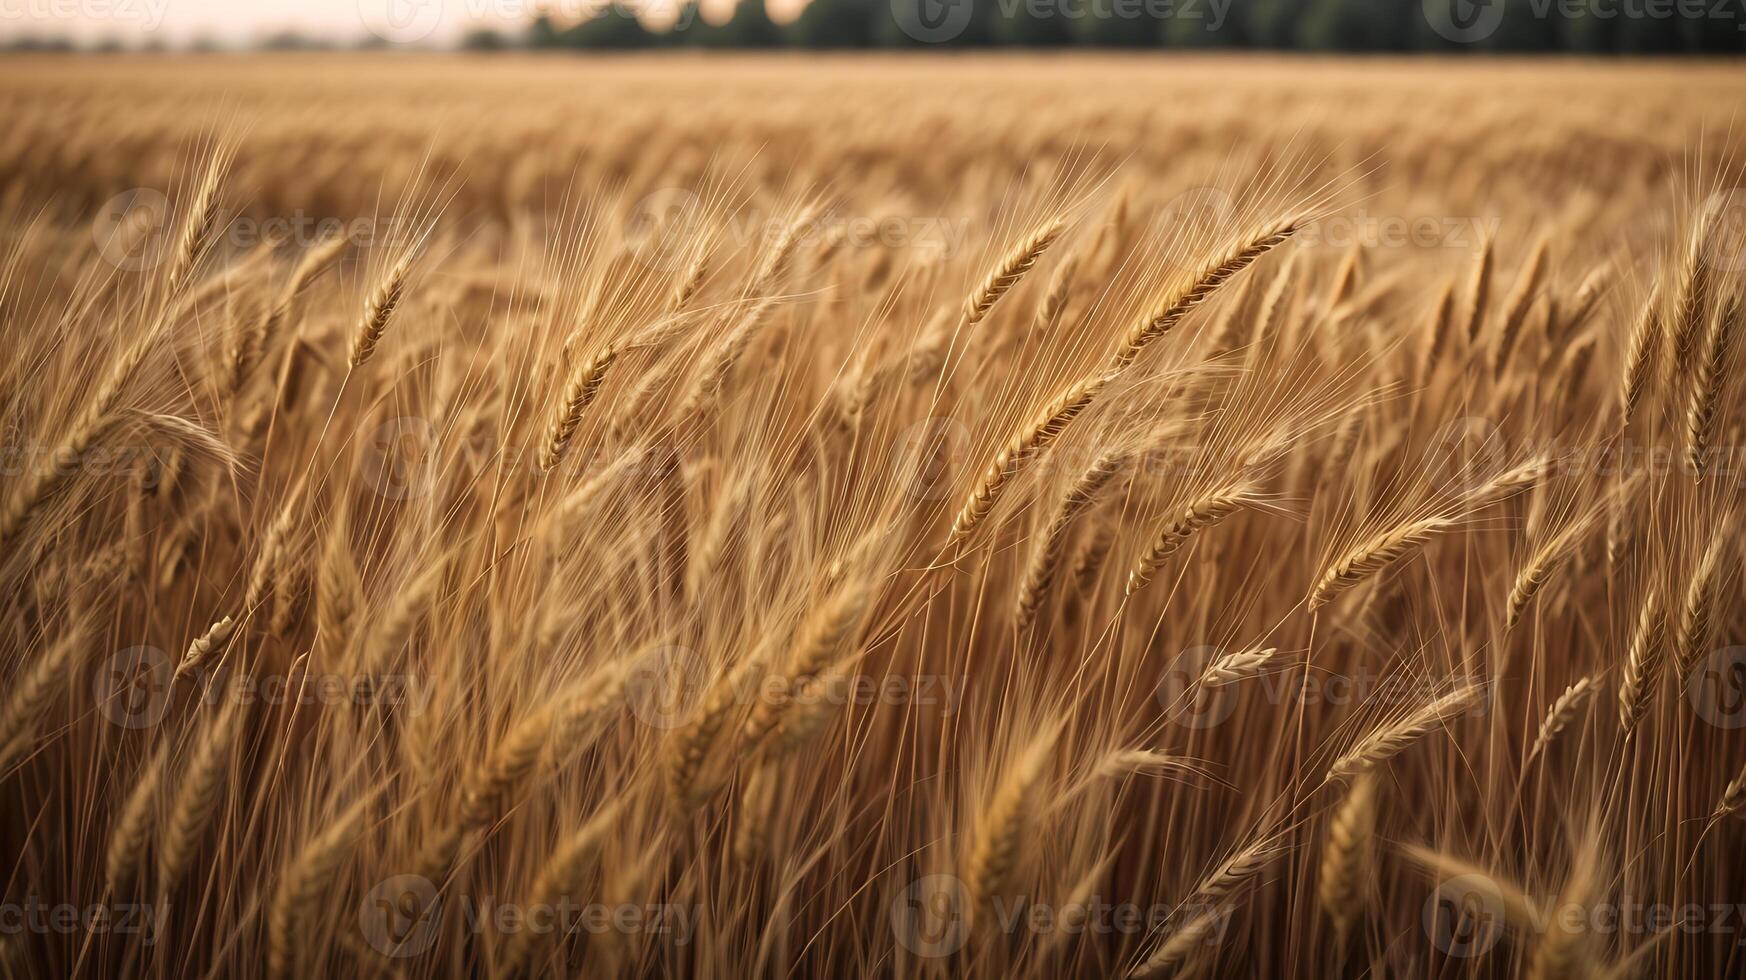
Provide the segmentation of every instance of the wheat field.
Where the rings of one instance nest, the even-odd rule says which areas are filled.
[[[1746,73],[1725,63],[980,57],[479,58],[356,54],[0,61],[0,304],[6,464],[1,492],[0,969],[6,977],[1714,977],[1746,975],[1746,631],[1741,555],[1746,189],[1741,184]]]

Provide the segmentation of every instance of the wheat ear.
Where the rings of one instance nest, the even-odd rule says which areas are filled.
[[[165,895],[172,891],[190,864],[198,842],[205,834],[216,812],[226,786],[231,783],[228,768],[238,740],[242,699],[233,697],[218,716],[210,722],[178,783],[158,851],[158,886]]]
[[[1074,278],[1079,262],[1079,253],[1069,253],[1052,274],[1049,286],[1038,308],[1033,328],[1039,336],[1048,336],[1059,324],[1070,297]]]
[[[1345,947],[1369,894],[1377,817],[1377,792],[1379,781],[1374,773],[1364,773],[1352,780],[1344,799],[1331,818],[1319,867],[1317,895],[1323,910],[1334,925],[1337,946]]]
[[[1533,553],[1516,575],[1506,605],[1506,629],[1513,629],[1520,620],[1522,614],[1547,581],[1553,570],[1570,552],[1574,544],[1585,531],[1592,517],[1592,512],[1554,536]]]
[[[1418,376],[1421,383],[1430,376],[1447,344],[1453,320],[1455,293],[1453,280],[1446,283],[1434,307],[1427,331],[1429,341],[1426,346],[1424,355],[1420,363]]]
[[[603,806],[552,851],[529,890],[530,900],[526,908],[541,904],[554,905],[581,892],[591,869],[595,866],[624,806],[624,797],[619,797]],[[508,972],[513,976],[527,968],[536,951],[539,935],[532,929],[524,929],[517,933],[509,948],[507,959]]]
[[[1697,665],[1697,660],[1708,640],[1715,617],[1716,595],[1723,553],[1732,532],[1732,528],[1724,528],[1713,536],[1687,583],[1677,634],[1676,661],[1680,679],[1686,678]]]
[[[390,324],[401,301],[412,264],[412,253],[406,253],[393,265],[367,298],[363,316],[355,333],[349,359],[349,367],[354,370],[366,363],[372,356]]]
[[[1618,694],[1620,723],[1624,733],[1630,735],[1646,709],[1664,660],[1664,619],[1656,589],[1645,590],[1634,629],[1630,637]]]
[[[1169,295],[1153,313],[1130,328],[1114,358],[1113,366],[1117,370],[1125,369],[1136,360],[1144,348],[1169,332],[1184,318],[1233,277],[1268,252],[1282,244],[1300,229],[1307,220],[1300,214],[1278,219],[1265,225],[1202,268],[1188,285]]]
[[[1579,679],[1567,687],[1549,708],[1540,726],[1535,740],[1528,754],[1528,759],[1541,755],[1575,718],[1583,706],[1599,687],[1595,676],[1591,675]]]
[[[75,654],[85,645],[87,629],[82,622],[74,622],[47,649],[39,654],[21,676],[16,678],[0,710],[0,772],[8,767],[35,743],[37,725],[55,697],[63,691],[77,668]]]
[[[105,862],[105,881],[111,895],[119,899],[127,895],[142,865],[144,853],[153,831],[155,811],[166,768],[171,740],[160,740],[149,761],[123,802],[110,835]]]
[[[1497,344],[1493,347],[1491,365],[1494,376],[1500,375],[1518,339],[1531,305],[1539,290],[1547,262],[1548,243],[1542,238],[1536,245],[1505,302],[1504,317]]]
[[[190,675],[201,667],[211,655],[213,651],[223,648],[235,634],[237,625],[233,617],[227,615],[212,624],[203,635],[193,641],[175,671],[175,677],[179,679]]]
[[[514,725],[482,764],[471,771],[464,784],[459,815],[460,825],[466,830],[481,829],[502,816],[513,804],[516,790],[537,765],[544,751],[553,727],[554,713],[550,706],[533,711]]]
[[[1216,525],[1241,509],[1254,499],[1253,487],[1245,483],[1213,490],[1186,504],[1176,517],[1164,525],[1152,542],[1137,560],[1126,581],[1125,594],[1133,595],[1146,585],[1159,567],[1198,531]]]
[[[1032,741],[1013,761],[977,816],[972,836],[973,844],[963,865],[963,876],[973,907],[980,907],[1006,892],[1021,863],[1037,814],[1044,774],[1053,746],[1053,737],[1046,735]]]
[[[983,319],[997,302],[1031,270],[1041,256],[1059,236],[1065,228],[1065,217],[1058,216],[1027,236],[1014,247],[966,300],[965,313],[966,321],[973,324]]]
[[[1482,699],[1483,691],[1480,686],[1471,684],[1451,690],[1396,722],[1377,728],[1362,738],[1330,766],[1326,781],[1344,780],[1377,767],[1433,731],[1447,726],[1449,722],[1470,709]]]
[[[1109,380],[1106,375],[1075,383],[1055,398],[1038,417],[1018,431],[990,463],[953,522],[951,536],[953,542],[962,542],[987,515],[1011,478],[1033,459],[1045,451],[1092,402]]]
[[[359,805],[306,844],[296,858],[288,866],[273,896],[268,915],[269,937],[267,963],[269,980],[291,976],[296,965],[300,939],[298,927],[323,903],[325,890],[329,888],[356,842],[363,822],[364,810]]]
[[[1031,625],[1057,573],[1069,534],[1074,522],[1094,504],[1101,491],[1107,487],[1121,469],[1126,459],[1125,454],[1115,453],[1099,457],[1078,477],[1057,506],[1027,564],[1015,603],[1015,622],[1022,631]]]
[[[217,221],[219,208],[218,193],[229,158],[228,150],[220,150],[210,159],[183,221],[177,241],[171,254],[171,265],[168,274],[169,289],[172,295],[180,292],[187,283],[195,265],[208,243]]]
[[[1725,310],[1712,317],[1694,366],[1686,418],[1687,458],[1696,480],[1701,481],[1705,474],[1718,411],[1728,374],[1728,362],[1740,314],[1740,299],[1734,296],[1729,302]]]
[[[1202,688],[1215,688],[1239,682],[1259,673],[1277,654],[1277,648],[1250,648],[1226,655],[1211,661],[1200,676],[1198,683]]]
[[[1457,520],[1449,515],[1436,515],[1391,528],[1360,544],[1329,566],[1318,582],[1309,599],[1309,609],[1314,610],[1326,604],[1338,595],[1396,561],[1416,551],[1433,536],[1455,526]]]
[[[841,658],[852,643],[870,602],[870,590],[864,583],[856,582],[843,587],[809,611],[780,670],[784,693],[774,698],[762,696],[755,702],[743,728],[743,738],[754,746],[780,724],[788,706],[787,693],[794,691],[799,684],[811,679]]]
[[[1486,309],[1488,302],[1493,261],[1494,240],[1487,236],[1482,245],[1471,276],[1468,290],[1467,313],[1465,320],[1465,334],[1469,344],[1476,342],[1483,328]]]
[[[598,395],[608,369],[624,350],[619,344],[608,344],[579,365],[567,382],[563,397],[553,415],[539,458],[539,467],[542,472],[548,472],[560,462],[570,443],[585,411]]]
[[[1704,254],[1712,221],[1716,213],[1715,208],[1705,208],[1694,223],[1675,286],[1674,305],[1670,326],[1673,342],[1673,359],[1671,365],[1674,377],[1682,377],[1690,366],[1691,349],[1703,327],[1703,316],[1709,292],[1710,270]]]
[[[1192,916],[1184,923],[1170,932],[1153,951],[1127,973],[1132,980],[1140,980],[1173,972],[1187,961],[1197,948],[1206,945],[1215,926],[1219,924],[1221,913],[1213,910],[1206,910]]]

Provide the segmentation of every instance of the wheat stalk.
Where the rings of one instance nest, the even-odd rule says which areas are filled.
[[[965,301],[965,320],[972,324],[981,321],[999,300],[1019,282],[1034,266],[1041,256],[1065,229],[1065,216],[1057,216],[1022,239],[987,276]]]
[[[1618,694],[1621,729],[1627,735],[1632,732],[1645,711],[1659,676],[1664,657],[1664,619],[1656,591],[1652,588],[1644,592],[1634,629],[1630,637]]]
[[[349,365],[354,371],[370,360],[390,324],[402,300],[407,279],[411,272],[413,257],[410,251],[392,265],[367,298],[362,318],[355,332],[349,358]]]
[[[1369,897],[1377,816],[1378,780],[1374,773],[1364,773],[1353,779],[1342,802],[1330,820],[1320,863],[1317,894],[1322,909],[1335,926],[1336,946],[1344,947]]]
[[[1118,371],[1130,366],[1146,347],[1169,332],[1185,317],[1203,303],[1225,283],[1265,254],[1282,244],[1303,227],[1307,220],[1303,215],[1290,215],[1265,224],[1202,268],[1187,285],[1168,296],[1153,313],[1130,328],[1113,360],[1113,368]]]
[[[1125,585],[1125,593],[1131,596],[1145,586],[1158,568],[1197,532],[1218,524],[1247,505],[1255,499],[1253,486],[1246,482],[1209,491],[1187,503],[1175,517],[1164,525],[1146,549],[1136,560]]]
[[[1466,685],[1448,692],[1393,723],[1384,725],[1368,733],[1330,766],[1325,781],[1345,780],[1379,766],[1431,732],[1444,727],[1480,702],[1483,696],[1483,689],[1477,685]]]
[[[1074,524],[1096,501],[1099,495],[1120,471],[1126,461],[1126,455],[1118,452],[1101,455],[1077,478],[1057,505],[1027,563],[1015,603],[1015,622],[1019,629],[1026,629],[1035,621],[1037,613],[1057,574],[1069,534]]]
[[[1076,383],[1052,400],[1039,416],[1018,431],[985,469],[981,478],[957,514],[951,529],[951,541],[962,542],[987,515],[1010,480],[1032,460],[1044,452],[1091,403],[1108,382],[1108,377],[1100,376]]]
[[[174,789],[170,810],[158,847],[157,877],[160,890],[165,894],[172,892],[191,862],[198,842],[205,835],[227,786],[233,785],[229,768],[239,734],[242,699],[232,696],[216,718],[211,720]]]
[[[1527,758],[1540,756],[1568,726],[1587,701],[1598,690],[1598,682],[1594,674],[1581,678],[1569,685],[1548,709]]]
[[[1046,735],[1035,739],[1008,765],[994,791],[979,810],[971,836],[973,844],[965,859],[962,874],[973,907],[982,907],[997,897],[1006,894],[1023,859],[1028,837],[1035,823],[1037,805],[1043,790],[1044,772],[1053,748],[1053,736]]]
[[[1718,411],[1727,377],[1729,355],[1740,315],[1740,299],[1736,297],[1730,300],[1725,310],[1713,316],[1707,329],[1695,363],[1686,416],[1687,458],[1696,480],[1701,481],[1705,474]]]

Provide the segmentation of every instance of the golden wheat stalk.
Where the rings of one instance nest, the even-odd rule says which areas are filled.
[[[999,300],[1019,282],[1034,266],[1041,256],[1065,230],[1065,216],[1057,216],[1019,241],[968,297],[965,306],[965,320],[973,324],[982,320]]]
[[[1687,459],[1697,481],[1703,480],[1709,461],[1710,449],[1723,390],[1729,376],[1729,357],[1740,317],[1740,299],[1733,296],[1724,310],[1712,317],[1694,364],[1686,416]]]
[[[1430,376],[1447,344],[1453,320],[1455,293],[1454,281],[1447,281],[1444,286],[1437,302],[1434,306],[1427,330],[1429,341],[1419,365],[1418,377],[1421,384]]]
[[[1209,491],[1186,504],[1177,515],[1163,526],[1152,541],[1136,560],[1125,585],[1125,594],[1132,596],[1146,585],[1159,567],[1199,531],[1216,525],[1255,500],[1254,487],[1246,481]]]
[[[1593,674],[1579,679],[1567,687],[1548,709],[1527,757],[1533,758],[1541,755],[1571,723],[1587,701],[1598,689],[1598,680]]]
[[[548,706],[530,712],[511,727],[481,764],[472,769],[464,783],[459,811],[459,823],[464,830],[476,830],[487,826],[507,811],[514,800],[517,789],[538,764],[546,748],[554,724],[554,711]]]
[[[1576,543],[1587,530],[1598,511],[1590,511],[1552,537],[1533,553],[1516,574],[1506,604],[1506,629],[1513,629],[1518,623],[1523,613],[1548,580],[1555,567],[1570,554]]]
[[[541,448],[538,464],[541,472],[549,472],[561,461],[586,410],[598,395],[608,370],[625,349],[620,345],[610,343],[580,363],[566,384],[565,390],[547,430],[546,438]]]
[[[1536,245],[1505,302],[1503,324],[1496,344],[1492,349],[1491,369],[1494,377],[1501,374],[1516,344],[1530,308],[1539,291],[1547,262],[1548,242],[1542,238]]]
[[[1431,732],[1446,727],[1452,721],[1472,708],[1483,699],[1484,689],[1476,684],[1469,684],[1448,692],[1393,723],[1384,725],[1367,734],[1329,767],[1325,782],[1349,779],[1363,772],[1376,768]]]
[[[1222,916],[1218,911],[1204,910],[1194,914],[1183,924],[1171,930],[1169,934],[1126,975],[1133,980],[1137,980],[1173,973],[1190,960],[1193,954],[1206,946],[1215,927],[1219,925]]]
[[[243,699],[231,694],[219,715],[211,720],[175,786],[170,811],[158,844],[158,888],[166,895],[173,890],[191,863],[197,846],[211,824],[226,789],[233,784],[230,762],[237,746]]]
[[[1282,244],[1303,227],[1307,220],[1304,215],[1289,215],[1265,224],[1202,268],[1187,285],[1168,296],[1153,313],[1130,328],[1113,360],[1113,368],[1118,371],[1130,366],[1146,347],[1169,332],[1185,317],[1209,298],[1224,284],[1268,252]]]
[[[1199,678],[1199,685],[1204,688],[1215,688],[1235,683],[1253,676],[1260,672],[1277,654],[1277,648],[1269,647],[1241,650],[1215,659],[1205,668]]]
[[[37,651],[30,665],[16,678],[0,709],[0,773],[4,771],[36,744],[38,724],[56,697],[64,692],[77,668],[77,657],[88,640],[86,624],[74,622],[62,630],[59,636],[50,642],[47,649]]]
[[[171,262],[167,277],[170,293],[179,294],[187,284],[192,271],[208,245],[217,222],[219,210],[219,189],[230,158],[229,150],[220,150],[211,157],[186,211],[177,240],[170,255]]]
[[[1471,274],[1468,291],[1467,312],[1465,319],[1465,336],[1470,345],[1477,341],[1483,329],[1486,310],[1488,302],[1493,261],[1494,241],[1489,235],[1482,243]]]
[[[349,365],[354,371],[370,360],[387,329],[390,325],[403,297],[407,279],[411,271],[413,256],[409,251],[392,265],[367,298],[362,318],[355,332],[349,358]]]
[[[365,812],[362,806],[356,806],[306,843],[287,867],[273,894],[268,914],[267,976],[272,980],[291,976],[298,962],[300,948],[299,925],[321,906],[332,883],[356,843],[362,827]]]
[[[1111,453],[1100,456],[1078,477],[1057,506],[1026,566],[1015,603],[1015,623],[1021,631],[1032,624],[1057,574],[1069,534],[1075,521],[1095,503],[1099,495],[1118,474],[1126,461],[1125,453]]]
[[[130,894],[130,888],[144,862],[144,856],[155,827],[156,810],[172,743],[161,739],[117,812],[105,854],[105,883],[111,895],[121,898]]]
[[[1652,696],[1665,658],[1664,643],[1664,618],[1656,588],[1644,590],[1635,626],[1630,637],[1618,694],[1621,730],[1629,736],[1644,713]]]
[[[1334,925],[1337,947],[1345,946],[1369,898],[1374,859],[1378,780],[1374,773],[1363,773],[1352,780],[1344,799],[1331,818],[1319,866],[1317,896],[1324,913]]]
[[[1682,681],[1694,670],[1708,640],[1716,617],[1717,594],[1723,557],[1732,537],[1733,529],[1723,524],[1712,537],[1687,583],[1677,631],[1676,661],[1679,677]]]
[[[1073,280],[1077,271],[1080,255],[1076,252],[1069,254],[1057,267],[1050,280],[1049,286],[1038,308],[1033,326],[1033,333],[1045,337],[1053,333],[1058,326],[1071,295]]]
[[[552,850],[528,892],[529,898],[523,907],[554,906],[584,894],[590,872],[599,860],[626,804],[623,796],[604,804],[578,828],[566,837]],[[541,938],[533,929],[522,929],[512,938],[506,957],[507,971],[514,976],[529,967]]]
[[[841,588],[810,611],[797,632],[785,662],[778,672],[781,690],[775,697],[761,697],[756,700],[741,731],[746,744],[756,745],[780,724],[788,708],[790,696],[803,684],[828,668],[845,655],[850,648],[870,602],[870,590],[865,583],[855,582]]]
[[[1691,367],[1692,348],[1702,330],[1710,286],[1711,271],[1706,253],[1710,230],[1717,213],[1714,207],[1705,207],[1695,218],[1675,283],[1672,317],[1668,325],[1672,338],[1672,370],[1674,378],[1684,378]]]
[[[1012,477],[1053,444],[1071,423],[1087,409],[1109,380],[1107,376],[1099,376],[1076,383],[1052,400],[1040,415],[1018,431],[985,469],[981,478],[957,514],[951,529],[951,542],[962,542],[985,518]]]
[[[1045,734],[1032,740],[1004,770],[996,787],[978,812],[971,834],[972,846],[964,860],[962,875],[973,908],[980,908],[1008,892],[1023,861],[1043,794],[1045,770],[1053,748],[1053,735]]]

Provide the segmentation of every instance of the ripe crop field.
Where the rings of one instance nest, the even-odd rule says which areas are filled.
[[[1746,975],[1746,606],[1742,575],[1746,330],[1746,72],[1724,63],[1145,57],[471,57],[379,54],[8,59],[0,63],[0,386],[7,458],[0,490],[0,974],[9,977],[1713,977]]]

